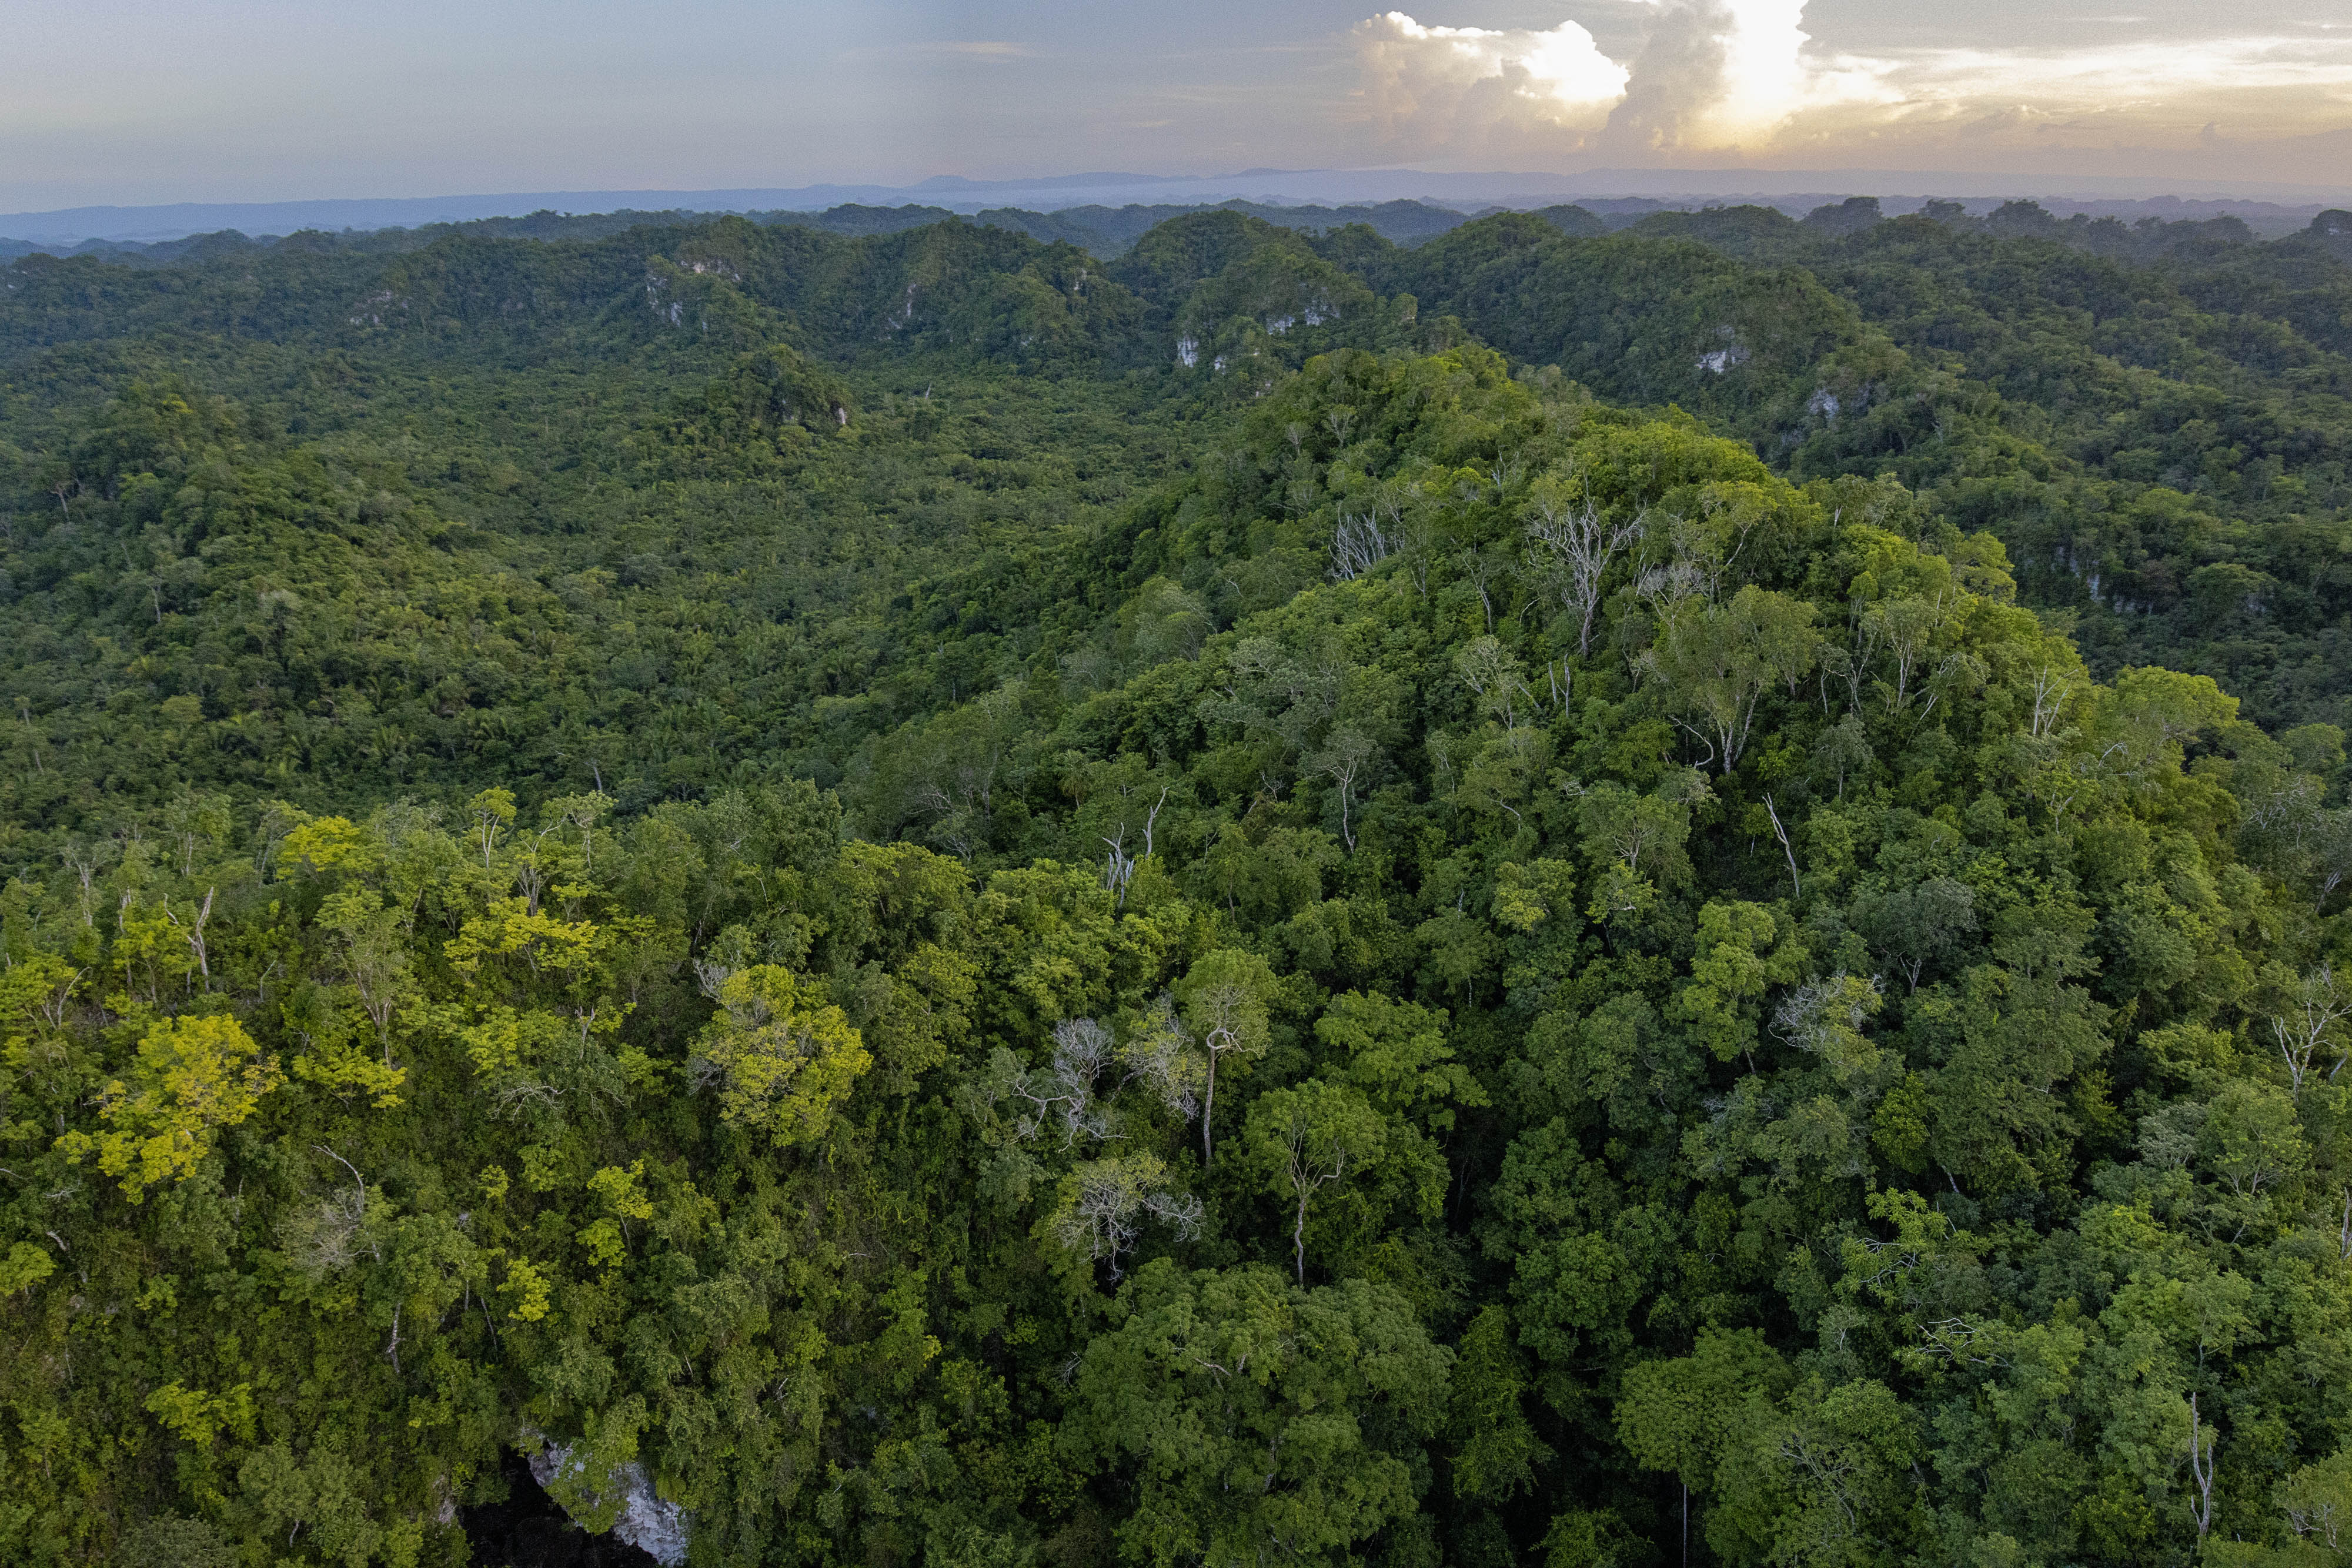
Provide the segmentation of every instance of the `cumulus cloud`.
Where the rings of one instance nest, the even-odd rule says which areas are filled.
[[[1455,149],[1506,152],[1522,144],[1574,146],[1601,128],[1627,89],[1630,69],[1601,52],[1589,30],[1571,20],[1544,31],[1424,26],[1404,12],[1391,11],[1360,23],[1356,36],[1364,89],[1375,122],[1385,137]]]
[[[1805,0],[1651,0],[1652,16],[1638,53],[1622,63],[1601,52],[1589,30],[1571,19],[1542,31],[1427,26],[1400,10],[1368,18],[1355,30],[1364,91],[1376,122],[1390,139],[1460,151],[1622,147],[1627,150],[1733,145],[1755,139],[1807,109],[1885,96],[1868,62],[1826,61],[1810,56],[1801,21]]]
[[[2312,134],[2352,120],[2352,39],[2306,36],[2147,38],[2074,48],[1919,48],[1867,57],[1822,49],[1804,28],[1806,0],[1638,0],[1645,13],[1642,40],[1629,60],[1612,59],[1574,20],[1544,31],[1429,26],[1399,10],[1370,17],[1354,31],[1365,102],[1390,150],[1428,155],[1586,153],[1645,161],[1793,156],[1881,160],[1940,145],[2210,144],[2212,123],[2253,135]]]

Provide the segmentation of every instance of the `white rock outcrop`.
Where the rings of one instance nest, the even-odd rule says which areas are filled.
[[[614,1473],[623,1487],[622,1509],[611,1532],[618,1539],[645,1551],[665,1568],[675,1568],[686,1561],[689,1532],[683,1507],[658,1498],[642,1464],[632,1461]],[[527,1457],[532,1478],[562,1505],[556,1481],[572,1479],[566,1474],[572,1463],[573,1445],[558,1445],[531,1433],[538,1448]]]

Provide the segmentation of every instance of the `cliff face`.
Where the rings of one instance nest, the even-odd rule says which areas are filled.
[[[530,1477],[551,1500],[584,1530],[635,1550],[664,1568],[674,1568],[686,1561],[689,1534],[686,1513],[680,1505],[659,1499],[643,1465],[632,1459],[592,1476],[594,1466],[579,1443],[557,1444],[542,1439],[526,1459]]]

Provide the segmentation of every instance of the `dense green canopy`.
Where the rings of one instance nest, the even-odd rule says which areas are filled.
[[[1236,1565],[2326,1563],[2352,1552],[2352,978],[2345,767],[2352,273],[2329,243],[1920,219],[1685,214],[1603,237],[1500,214],[1402,251],[1362,228],[1307,235],[1223,211],[1163,223],[1114,259],[961,222],[857,237],[735,221],[553,242],[457,235],[409,252],[297,246],[143,269],[36,256],[0,271],[0,624],[8,708],[0,789],[0,1559],[26,1563],[435,1564],[465,1559],[460,1510],[499,1493],[502,1449],[563,1449],[557,1498],[604,1529],[635,1478],[685,1511],[694,1563]]]

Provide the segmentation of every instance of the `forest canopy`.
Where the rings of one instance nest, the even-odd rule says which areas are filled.
[[[679,1563],[1082,1568],[1116,1565],[2320,1564],[2352,1555],[2352,807],[2346,804],[2352,271],[2334,238],[1834,210],[1801,222],[1748,209],[1600,223],[1501,213],[1402,247],[1368,227],[1196,212],[1145,230],[1117,254],[958,220],[853,235],[734,219],[547,238],[457,233],[407,249],[283,246],[147,266],[32,256],[0,270],[0,1559],[28,1563],[415,1564],[489,1561],[467,1522],[513,1490],[516,1453],[572,1519]]]

